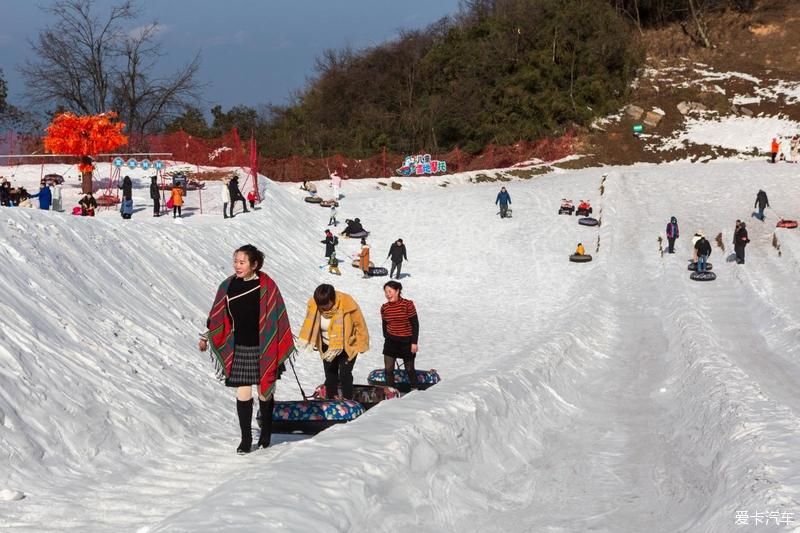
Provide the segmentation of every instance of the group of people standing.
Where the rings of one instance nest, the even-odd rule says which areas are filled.
[[[282,295],[274,281],[262,271],[264,254],[251,244],[236,249],[233,258],[233,274],[220,284],[207,319],[207,331],[201,335],[198,345],[200,352],[210,348],[220,379],[224,379],[227,386],[236,389],[236,410],[242,436],[236,453],[249,453],[252,448],[253,385],[257,386],[261,417],[261,432],[257,444],[260,449],[270,445],[275,383],[287,358],[295,352],[295,344]],[[370,349],[369,331],[362,310],[352,296],[337,290],[329,283],[317,286],[307,304],[306,312],[297,340],[298,348],[316,350],[322,359],[327,398],[353,399],[353,368],[358,357]],[[394,367],[397,359],[403,359],[412,387],[417,386],[414,360],[418,351],[419,323],[414,303],[402,297],[402,284],[391,279],[383,287],[386,300],[380,310],[384,340],[383,353],[388,386],[394,385]]]
[[[697,230],[692,238],[693,252],[693,260],[696,264],[696,272],[704,272],[712,250],[711,244],[707,239],[703,230]],[[736,219],[732,243],[734,247],[735,260],[737,264],[745,264],[745,248],[750,242],[746,222]],[[672,216],[666,227],[666,233],[668,244],[667,252],[673,254],[675,241],[680,236],[677,218]],[[764,209],[769,206],[769,201],[765,190],[759,190],[753,207],[759,210],[751,215],[763,222],[765,218]]]
[[[40,189],[38,193],[31,194],[23,187],[12,188],[10,182],[4,178],[0,178],[0,206],[7,207],[34,207],[30,199],[38,198],[39,202],[39,208],[43,210],[63,211],[62,198],[62,189],[60,183],[52,181],[48,182],[43,179],[40,183]]]

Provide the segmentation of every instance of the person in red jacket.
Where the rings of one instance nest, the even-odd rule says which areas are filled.
[[[777,138],[778,137],[773,137],[771,143],[771,162],[774,163],[776,162],[776,158],[779,152],[780,148],[780,144]]]
[[[384,346],[383,350],[386,380],[387,386],[393,387],[395,383],[394,378],[394,368],[396,359],[401,358],[404,363],[404,367],[408,374],[410,386],[417,389],[417,379],[414,362],[418,349],[419,323],[416,310],[413,301],[402,298],[402,284],[393,280],[384,284],[384,291],[387,302],[382,305],[381,310],[382,326],[384,337]]]

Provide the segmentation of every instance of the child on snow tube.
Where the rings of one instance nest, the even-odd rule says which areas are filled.
[[[585,250],[582,244],[583,243],[578,243],[576,250],[574,254],[574,255],[581,256],[585,255]]]

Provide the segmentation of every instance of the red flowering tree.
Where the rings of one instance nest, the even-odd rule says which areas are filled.
[[[57,115],[48,127],[44,142],[45,149],[51,153],[75,155],[82,158],[78,168],[82,175],[82,189],[83,193],[92,192],[93,157],[100,153],[112,151],[128,143],[128,137],[122,133],[125,124],[114,120],[118,116],[113,111],[97,115],[79,116],[68,112]]]

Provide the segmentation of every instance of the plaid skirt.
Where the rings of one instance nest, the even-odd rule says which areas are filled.
[[[259,383],[259,346],[244,346],[236,345],[234,348],[234,356],[230,375],[225,382],[226,386],[231,387],[236,387],[254,385]]]

